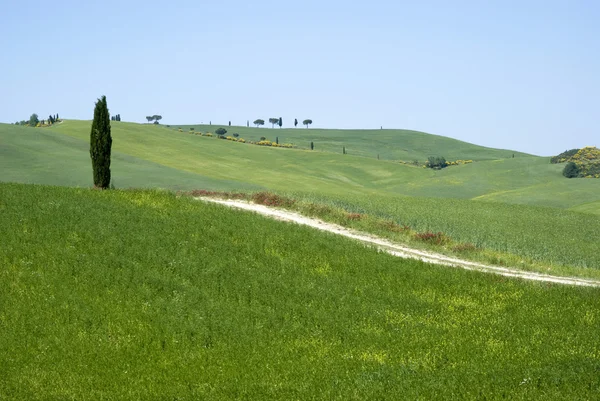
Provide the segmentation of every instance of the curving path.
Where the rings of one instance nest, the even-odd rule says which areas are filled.
[[[409,248],[372,235],[348,229],[344,227],[317,219],[304,216],[300,214],[286,210],[273,208],[238,200],[224,200],[205,197],[198,197],[199,200],[216,203],[235,208],[255,212],[275,219],[309,226],[321,230],[333,233],[357,240],[365,244],[371,244],[388,253],[398,257],[418,259],[425,262],[477,271],[530,280],[569,285],[596,287],[600,287],[600,281],[589,279],[556,276],[488,265],[456,258],[432,252]]]

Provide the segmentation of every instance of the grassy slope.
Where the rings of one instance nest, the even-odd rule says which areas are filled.
[[[417,196],[492,200],[569,208],[588,203],[587,212],[600,213],[593,203],[599,200],[596,180],[565,180],[560,173],[561,166],[549,164],[547,158],[516,154],[515,158],[482,161],[473,164],[448,168],[438,172],[365,157],[303,150],[273,149],[221,141],[216,139],[196,136],[159,126],[124,123],[113,123],[114,146],[117,151],[175,169],[221,180],[237,181],[281,191],[298,190],[314,193],[338,194],[349,193],[360,194],[387,193]],[[415,132],[411,139],[417,142],[408,159],[417,158],[427,148],[435,147],[428,141],[433,139],[437,150],[478,153],[483,160],[504,155],[503,151],[483,148],[450,139]],[[51,130],[87,141],[89,121],[68,121]],[[314,130],[320,135],[333,135],[344,131]],[[359,131],[347,131],[357,144]],[[243,128],[263,133],[269,129]],[[376,131],[372,134],[389,135],[389,131]],[[274,129],[278,132],[303,131]],[[403,131],[391,132],[395,135],[401,135]],[[392,152],[395,146],[387,146]]]
[[[346,194],[337,196],[307,195],[300,193],[288,193],[289,197],[296,199],[295,209],[304,213],[389,238],[395,241],[418,246],[423,245],[408,233],[390,231],[382,221],[408,226],[414,232],[442,232],[456,243],[471,244],[489,252],[457,252],[458,256],[498,265],[506,265],[553,274],[600,278],[600,216],[578,213],[557,208],[455,199],[446,199],[402,197],[379,194],[368,196]],[[452,245],[433,248],[439,252],[452,254]],[[347,219],[347,212],[360,214],[364,217],[356,221]],[[329,206],[333,211],[322,207]]]
[[[506,158],[511,158],[513,154],[517,157],[530,156],[524,153],[507,150],[488,148],[446,137],[408,130],[350,130],[290,128],[266,128],[208,125],[175,125],[170,128],[175,129],[181,127],[184,132],[189,132],[189,128],[193,127],[196,131],[213,133],[219,126],[227,129],[229,135],[235,133],[248,140],[258,141],[263,136],[269,140],[274,141],[277,136],[280,143],[292,143],[303,149],[309,149],[311,140],[315,146],[315,150],[336,153],[342,153],[342,146],[346,147],[347,154],[371,158],[377,158],[377,154],[383,160],[425,161],[429,156],[445,156],[447,160],[490,160]]]
[[[90,186],[92,174],[89,152],[89,139],[82,131],[78,137],[67,136],[48,129],[34,129],[10,125],[0,124],[0,171],[2,171],[1,181],[74,186]],[[204,187],[218,189],[256,189],[261,188],[243,182],[209,177],[169,167],[145,158],[140,158],[114,149],[112,153],[112,175],[117,187],[154,187],[174,189],[187,189],[197,187]],[[80,129],[89,128],[88,123]]]
[[[600,348],[597,335],[600,329],[600,298],[597,290],[531,283],[398,259],[332,235],[162,193],[138,191],[107,191],[0,184],[0,367],[0,398],[8,400],[35,399],[434,399],[594,399],[600,390]]]

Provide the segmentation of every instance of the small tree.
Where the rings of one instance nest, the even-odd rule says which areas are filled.
[[[276,144],[279,144],[278,137],[276,137]]]
[[[96,102],[90,137],[90,155],[92,160],[94,187],[104,189],[109,188],[111,177],[110,167],[111,157],[111,148],[112,142],[110,120],[107,104],[106,97],[102,96],[103,97]]]
[[[249,127],[249,120],[247,120],[247,127]]]
[[[563,175],[568,178],[575,178],[580,176],[580,169],[578,165],[576,163],[572,162],[568,162],[565,166],[563,170]]]
[[[227,132],[228,131],[224,128],[218,128],[215,130],[215,134],[217,134],[219,136],[224,136]]]
[[[231,122],[230,120],[228,126],[229,124],[229,128],[231,126]]]
[[[265,121],[261,119],[258,119],[254,121],[253,124],[257,126],[257,127],[261,126],[265,124]]]
[[[159,124],[159,122],[162,118],[162,116],[160,115],[154,115],[153,117],[155,121],[156,124]]]
[[[303,125],[306,125],[307,129],[309,125],[312,124],[313,121],[310,119],[306,119],[303,121]]]
[[[272,124],[272,128],[274,128],[274,125],[277,124],[278,124],[279,120],[278,118],[269,118],[269,124],[270,122]]]
[[[312,141],[310,143],[310,149],[313,150],[314,150],[314,145]]]
[[[282,117],[279,117],[278,124],[281,129],[282,126]]]
[[[294,127],[297,127],[298,124],[298,120],[296,118],[294,121]]]
[[[29,121],[29,125],[35,127],[39,122],[39,118],[37,114],[35,113],[33,113],[30,117]]]
[[[153,119],[153,116],[146,116],[146,118],[149,124]]]

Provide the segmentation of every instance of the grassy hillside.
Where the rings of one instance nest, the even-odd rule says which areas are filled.
[[[451,159],[446,150],[456,150],[467,154],[457,154],[455,158],[466,159],[469,152],[479,152],[481,159],[473,164],[451,167],[438,171],[367,157],[301,149],[274,149],[181,133],[172,127],[113,122],[113,174],[117,187],[159,187],[171,189],[186,189],[203,188],[227,190],[231,189],[266,188],[278,191],[301,191],[308,194],[323,194],[331,196],[387,194],[425,197],[474,199],[570,208],[600,214],[596,202],[600,201],[600,193],[594,180],[566,180],[561,174],[561,166],[549,164],[547,158],[517,154],[512,158],[483,160],[503,155],[505,151],[483,148],[449,139],[415,132],[413,140],[418,140],[408,159],[426,157],[423,149],[428,148]],[[90,169],[87,148],[90,123],[85,121],[67,121],[50,129],[30,129],[0,125],[0,139],[6,156],[3,162],[7,171],[6,181],[86,185],[91,181],[84,172]],[[252,128],[246,133],[283,132],[312,132],[308,130]],[[55,173],[40,170],[38,164],[45,158],[45,165],[51,165],[54,158],[59,158]],[[354,138],[354,146],[365,139],[368,131],[348,131],[349,137]],[[30,147],[49,146],[58,154],[43,154]],[[372,135],[408,135],[408,132],[376,131]],[[319,130],[320,136],[335,135],[346,131]],[[52,145],[30,143],[43,140],[51,141]],[[61,166],[67,159],[73,167],[68,169]],[[78,148],[79,157],[67,156]],[[392,143],[385,148],[396,151]],[[286,139],[280,134],[280,143]]]
[[[41,399],[358,399],[593,399],[600,390],[600,351],[597,335],[600,329],[600,300],[598,290],[532,283],[399,259],[321,232],[154,191],[102,191],[0,183],[0,367],[0,398],[4,400]]]
[[[86,138],[83,131],[89,124],[79,127],[82,131],[78,137],[64,135],[48,129],[36,129],[4,124],[0,124],[0,170],[2,174],[0,180],[7,182],[14,182],[87,187],[92,185],[92,170],[89,149],[89,131]],[[114,149],[111,156],[112,160],[111,169],[116,186],[123,188],[132,187],[165,188],[172,189],[188,189],[197,187],[240,189],[259,189],[260,187],[243,182],[209,177],[169,167],[145,158],[140,158]]]
[[[292,143],[303,149],[309,149],[311,140],[315,146],[315,151],[342,153],[342,146],[346,147],[347,154],[371,158],[379,158],[383,160],[425,161],[430,156],[445,156],[447,160],[469,159],[476,160],[491,160],[515,157],[530,156],[524,153],[507,150],[488,148],[446,137],[408,130],[347,130],[304,128],[264,128],[210,125],[172,125],[169,129],[176,130],[180,128],[187,133],[192,126],[196,131],[214,133],[217,128],[222,127],[228,130],[228,134],[238,133],[242,137],[248,140],[257,141],[263,136],[269,140],[274,141],[278,136],[280,143]]]

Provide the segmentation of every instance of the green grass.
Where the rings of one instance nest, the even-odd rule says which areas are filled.
[[[332,235],[156,191],[104,191],[0,183],[0,390],[2,400],[43,399],[358,399],[535,399],[554,400],[595,398],[600,390],[600,348],[597,335],[600,329],[600,298],[596,289],[540,284],[398,259]]]
[[[586,277],[600,279],[600,216],[592,215],[555,208],[457,199],[417,198],[379,195],[359,196],[348,195],[333,197],[295,192],[281,194],[297,201],[292,208],[303,213],[391,239],[395,241],[423,247],[422,243],[414,239],[414,233],[431,232],[441,232],[452,239],[450,243],[430,248],[439,252],[498,265],[510,266],[550,274]],[[471,244],[479,249],[475,252],[453,251],[453,247],[461,244]],[[387,222],[410,228],[397,232],[389,229]],[[348,218],[347,213],[361,213],[362,218],[355,220]]]
[[[0,124],[0,170],[2,174],[0,181],[86,187],[92,186],[92,170],[89,152],[89,124],[80,126],[80,130],[87,130],[87,138],[83,131],[78,138],[61,134],[49,129],[39,129]],[[173,168],[142,157],[138,157],[113,149],[111,169],[115,185],[121,188],[135,187],[140,188],[166,188],[175,190],[202,187],[218,189],[258,189],[262,187],[243,182],[215,178]]]
[[[264,128],[211,125],[171,125],[170,130],[176,130],[180,127],[184,133],[189,133],[191,126],[198,132],[209,132],[214,133],[217,128],[222,127],[227,130],[227,136],[237,132],[243,139],[257,141],[262,137],[274,142],[277,136],[280,143],[291,143],[303,149],[309,149],[312,140],[316,152],[328,152],[341,154],[344,145],[349,155],[359,156],[376,159],[379,155],[380,160],[407,161],[419,160],[423,162],[430,156],[445,156],[447,160],[491,160],[511,158],[513,154],[517,157],[532,156],[527,154],[510,150],[488,148],[450,138],[417,131],[396,129],[392,130],[344,130],[309,128]]]
[[[600,213],[597,203],[600,199],[596,180],[567,180],[562,176],[559,165],[551,165],[547,158],[517,154],[515,158],[489,159],[504,156],[505,151],[483,148],[450,139],[415,132],[410,135],[412,142],[405,138],[406,131],[358,131],[314,130],[315,134],[321,135],[341,146],[339,135],[345,134],[357,144],[372,141],[377,146],[383,144],[393,153],[403,146],[411,152],[411,157],[426,157],[427,149],[450,156],[446,151],[466,152],[455,157],[465,159],[470,152],[479,153],[480,161],[467,165],[455,166],[439,171],[404,165],[391,161],[353,155],[300,149],[275,149],[180,133],[173,127],[113,122],[114,177],[118,187],[157,187],[169,189],[194,189],[201,188],[225,190],[263,188],[279,191],[301,191],[332,196],[386,194],[422,197],[474,199],[575,209],[591,213]],[[8,173],[4,181],[73,185],[72,174],[63,173],[77,171],[77,184],[86,186],[90,162],[86,155],[89,138],[89,121],[66,121],[49,129],[33,129],[0,125],[0,138],[5,148],[4,168]],[[57,154],[42,154],[38,151],[22,152],[38,145],[31,143],[50,137]],[[38,168],[40,157],[48,159],[45,165],[55,165],[54,171],[47,172]],[[296,135],[313,130],[272,129],[279,134],[291,130]],[[68,157],[75,151],[69,142],[76,140],[79,156]],[[270,129],[243,128],[258,135]],[[67,159],[69,167],[63,166]],[[370,145],[364,145],[367,152]]]

